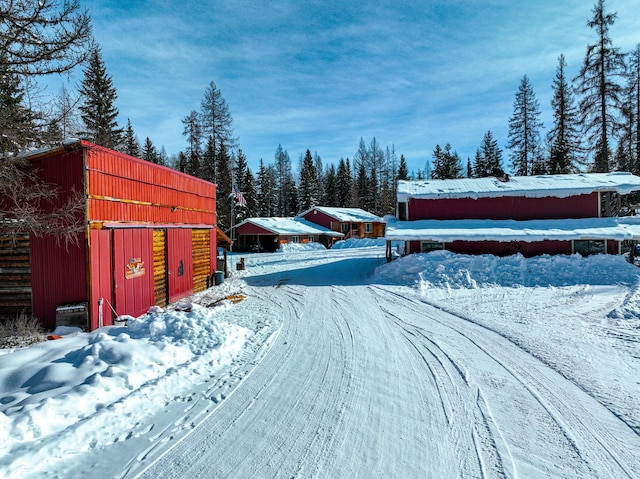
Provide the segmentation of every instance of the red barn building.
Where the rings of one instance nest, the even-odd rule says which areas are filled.
[[[405,252],[412,253],[441,249],[470,254],[486,253],[500,255],[519,253],[530,256],[548,253],[563,254],[620,253],[622,241],[635,241],[640,238],[640,229],[636,218],[620,218],[634,211],[622,200],[624,196],[640,190],[640,177],[625,173],[594,174],[528,176],[524,177],[409,181],[399,181],[397,193],[397,221],[386,225],[387,255],[391,255],[390,241],[405,241]]]
[[[31,312],[49,329],[64,323],[66,314],[86,307],[85,319],[81,313],[79,324],[91,329],[112,324],[115,315],[141,316],[152,305],[165,305],[208,287],[216,262],[216,185],[191,176],[83,141],[75,141],[58,148],[30,154],[26,157],[37,170],[42,181],[61,187],[57,206],[63,205],[76,192],[81,192],[85,199],[83,213],[86,226],[77,245],[67,245],[53,237],[31,237],[29,241]]]

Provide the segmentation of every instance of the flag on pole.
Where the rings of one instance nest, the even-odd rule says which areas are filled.
[[[242,206],[246,206],[246,201],[242,192],[238,189],[237,185],[233,185],[233,195],[236,199],[238,204]]]

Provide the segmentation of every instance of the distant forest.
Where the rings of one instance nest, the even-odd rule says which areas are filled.
[[[380,145],[375,138],[361,138],[354,157],[326,163],[316,151],[295,152],[294,160],[282,145],[274,145],[274,161],[266,163],[261,159],[257,171],[252,171],[234,133],[231,111],[213,80],[205,89],[201,104],[183,117],[184,150],[170,157],[163,148],[158,149],[149,137],[140,142],[130,121],[125,125],[118,125],[117,92],[103,60],[101,49],[92,36],[90,14],[75,0],[24,0],[0,5],[0,157],[8,161],[0,161],[0,192],[15,190],[19,176],[7,173],[13,166],[11,161],[20,151],[63,142],[66,137],[82,138],[155,163],[162,164],[218,184],[218,221],[223,230],[250,216],[292,216],[315,205],[363,208],[379,215],[394,214],[397,180],[503,176],[508,171],[515,175],[561,174],[581,171],[604,172],[619,170],[640,174],[640,44],[632,52],[622,52],[614,46],[609,34],[617,14],[605,12],[604,0],[596,1],[588,25],[593,30],[593,42],[588,45],[579,74],[573,79],[566,76],[566,57],[559,55],[552,87],[552,125],[544,132],[539,102],[527,75],[523,75],[513,103],[513,112],[508,120],[507,155],[488,129],[472,158],[461,158],[449,143],[435,145],[431,160],[422,171],[408,171],[406,158],[392,145]],[[63,88],[55,97],[44,100],[36,82],[42,77],[69,73],[82,68],[82,80],[76,92]]]

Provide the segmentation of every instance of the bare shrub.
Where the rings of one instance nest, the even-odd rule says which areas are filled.
[[[43,328],[35,317],[23,313],[19,313],[16,318],[0,322],[0,348],[6,348],[25,347],[42,341],[46,339],[45,332]]]

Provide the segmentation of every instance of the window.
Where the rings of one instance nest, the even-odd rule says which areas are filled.
[[[397,210],[398,219],[401,221],[406,221],[407,219],[407,203],[405,202],[400,202],[397,207],[398,211]]]
[[[373,227],[372,223],[365,223],[364,226],[364,232],[369,234],[373,232]]]
[[[433,241],[421,241],[421,252],[423,253],[427,253],[433,251],[439,250],[443,250],[444,248],[444,243]]]
[[[605,240],[574,240],[574,252],[586,256],[596,254],[606,254],[606,249]]]
[[[343,235],[349,232],[349,224],[345,223],[343,223],[341,227]]]
[[[314,236],[308,236],[308,242],[314,242]]]
[[[299,243],[299,236],[293,236],[292,238],[292,242],[297,243]]]

